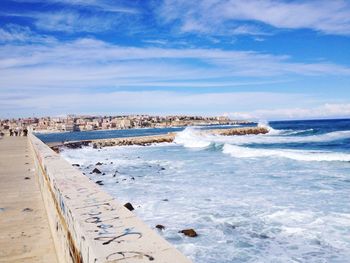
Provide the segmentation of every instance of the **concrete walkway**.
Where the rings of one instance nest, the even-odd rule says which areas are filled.
[[[0,262],[48,262],[57,263],[57,258],[50,230],[46,212],[37,180],[35,176],[32,152],[31,151],[27,137],[5,137],[0,140]]]

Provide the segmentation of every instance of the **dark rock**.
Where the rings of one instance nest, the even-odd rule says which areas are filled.
[[[183,233],[185,236],[194,237],[198,236],[198,235],[194,229],[187,229],[179,231],[179,233]]]
[[[24,212],[31,212],[34,210],[30,208],[25,208],[21,211]]]
[[[95,183],[99,185],[105,185],[102,183],[104,182],[100,180],[95,182]]]
[[[132,180],[136,180],[135,179],[132,175],[130,179]]]
[[[267,239],[270,237],[264,234],[260,234],[259,237],[259,238],[263,239]]]
[[[134,208],[131,203],[127,202],[129,203],[124,204],[124,208],[125,206],[129,211],[133,211],[134,209]]]
[[[30,179],[30,177],[26,177],[23,179],[28,180]]]
[[[161,167],[160,170],[167,170],[163,167]]]
[[[98,162],[94,165],[98,166],[96,165],[102,165],[104,163]]]
[[[162,201],[166,201],[166,202],[170,200],[167,199],[163,199]]]
[[[92,173],[101,174],[101,171],[99,169],[95,168],[94,168],[92,172]]]
[[[160,224],[156,225],[155,227],[160,230],[164,230],[165,228],[166,227]]]
[[[79,167],[81,166],[78,164],[72,164],[72,166]]]
[[[102,173],[102,175],[105,175],[105,173]]]

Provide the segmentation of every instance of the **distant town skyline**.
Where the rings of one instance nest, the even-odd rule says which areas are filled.
[[[178,114],[215,116],[225,114],[234,119],[305,119],[350,117],[350,2],[343,0],[326,1],[302,0],[290,1],[284,0],[211,0],[195,1],[173,0],[128,1],[84,0],[3,0],[0,15],[0,118],[40,116],[56,116],[70,114],[119,115],[136,114],[167,115]]]

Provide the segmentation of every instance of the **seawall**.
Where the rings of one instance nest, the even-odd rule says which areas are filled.
[[[191,262],[188,259],[144,223],[133,213],[128,210],[121,204],[66,161],[31,133],[28,138],[34,154],[35,166],[38,173],[39,184],[46,208],[59,262],[89,262],[93,263],[108,262],[176,262],[180,263]]]

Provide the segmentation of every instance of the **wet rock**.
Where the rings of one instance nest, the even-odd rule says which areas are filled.
[[[160,230],[164,230],[165,228],[165,226],[160,224],[157,224],[155,227]]]
[[[27,180],[30,180],[30,177],[26,177],[23,179]]]
[[[134,209],[134,208],[131,203],[127,202],[129,203],[124,204],[124,208],[125,206],[129,211],[133,211]]]
[[[34,210],[30,208],[25,208],[21,211],[24,212],[31,212]]]
[[[161,201],[166,201],[164,202],[170,201],[168,199],[164,199]]]
[[[99,181],[94,182],[99,185],[104,185],[103,181],[99,180]]]
[[[101,174],[101,171],[99,169],[95,168],[94,168],[92,172],[92,173]]]
[[[94,165],[99,166],[97,165],[102,165],[104,163],[100,162],[98,162]]]
[[[185,236],[192,237],[197,237],[198,235],[194,229],[185,229],[178,232],[181,233],[185,235]]]
[[[105,175],[105,173],[102,173],[102,175]]]
[[[167,170],[163,167],[161,167],[160,170]]]
[[[80,167],[80,164],[72,164],[72,166],[79,167]]]
[[[135,180],[135,179],[132,175],[130,178],[131,180]]]
[[[259,237],[259,238],[263,239],[267,239],[270,237],[264,234],[260,234]]]

